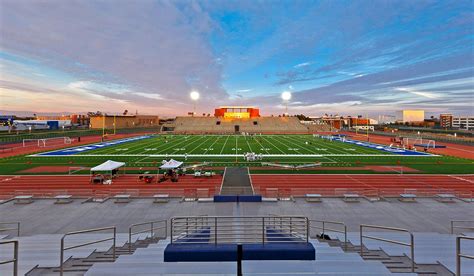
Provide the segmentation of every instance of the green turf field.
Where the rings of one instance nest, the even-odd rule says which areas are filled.
[[[253,136],[231,135],[157,135],[150,138],[82,152],[67,156],[18,156],[0,159],[0,174],[7,174],[21,173],[26,169],[41,166],[94,166],[109,159],[126,162],[129,168],[143,169],[154,168],[163,160],[173,158],[189,164],[204,162],[210,162],[210,166],[218,167],[233,166],[250,166],[254,172],[275,173],[291,173],[295,171],[276,168],[262,168],[262,162],[269,162],[282,164],[299,165],[314,163],[320,163],[321,167],[316,170],[301,170],[297,173],[375,173],[374,171],[366,170],[365,166],[402,166],[416,170],[416,173],[440,173],[444,174],[467,173],[474,171],[473,160],[444,156],[404,156],[347,143],[314,137],[310,135],[271,135]],[[248,152],[253,152],[262,155],[262,160],[250,162],[246,161],[243,155]],[[401,173],[397,168],[383,173]]]
[[[271,135],[253,136],[231,135],[177,135],[164,135],[151,138],[100,149],[93,150],[78,154],[80,155],[139,156],[173,156],[182,157],[186,156],[203,157],[226,157],[243,154],[249,152],[271,156],[279,155],[286,156],[305,156],[366,155],[386,155],[390,153],[340,142],[314,137],[311,135]]]

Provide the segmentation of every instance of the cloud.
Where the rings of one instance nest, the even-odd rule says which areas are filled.
[[[197,5],[183,7],[178,3],[146,0],[135,3],[123,0],[113,2],[101,1],[70,1],[66,3],[59,1],[35,2],[7,1],[2,3],[1,36],[0,48],[3,50],[36,62],[43,66],[56,69],[65,72],[78,81],[87,80],[78,88],[120,99],[121,95],[138,91],[143,98],[156,98],[156,90],[160,91],[162,97],[193,106],[187,95],[191,89],[198,89],[205,99],[209,99],[226,97],[226,93],[221,84],[222,69],[206,39],[214,24],[207,14]],[[99,91],[94,87],[90,87],[91,83],[116,85]],[[128,91],[119,92],[118,86],[126,87]]]
[[[309,62],[302,62],[304,63],[300,63],[298,64],[293,66],[294,68],[298,68],[305,67],[311,65],[311,63]]]
[[[395,88],[395,90],[400,91],[411,93],[416,95],[428,98],[433,99],[439,98],[439,96],[435,94],[427,92],[413,90],[410,88]]]

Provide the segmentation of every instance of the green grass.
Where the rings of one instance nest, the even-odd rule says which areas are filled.
[[[263,162],[274,162],[297,165],[317,162],[321,162],[323,168],[309,171],[296,171],[300,173],[374,173],[363,168],[356,171],[344,169],[350,167],[362,167],[370,165],[397,166],[401,165],[416,169],[421,173],[441,173],[445,174],[466,173],[472,173],[474,166],[473,160],[443,156],[401,156],[390,153],[346,143],[317,138],[310,135],[268,135],[249,137],[238,135],[162,135],[146,139],[89,151],[69,156],[48,157],[34,156],[19,156],[0,159],[0,174],[14,174],[26,169],[38,166],[93,166],[109,159],[126,162],[128,167],[139,169],[155,168],[164,159],[172,158],[183,161],[187,164],[205,162],[212,162],[213,167],[238,166],[251,166],[253,172],[266,173],[291,173],[295,171],[287,170],[262,168],[260,162],[246,162],[242,155],[247,152],[253,152],[264,155]]]

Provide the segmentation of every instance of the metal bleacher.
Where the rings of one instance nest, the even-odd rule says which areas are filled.
[[[128,233],[115,233],[116,227],[109,227],[72,232],[65,234],[42,234],[24,237],[20,236],[14,238],[4,235],[0,236],[0,275],[15,275],[12,264],[13,247],[7,244],[18,241],[19,249],[17,254],[18,266],[18,275],[60,275],[61,260],[60,255],[64,253],[63,259],[67,262],[76,259],[89,259],[90,265],[86,268],[74,269],[74,264],[66,267],[63,275],[95,275],[99,276],[116,275],[167,275],[171,276],[186,275],[239,275],[236,271],[241,271],[242,275],[306,275],[327,276],[331,275],[350,276],[379,276],[398,275],[403,276],[426,275],[447,275],[474,276],[474,242],[471,231],[473,221],[452,221],[450,234],[427,232],[418,232],[412,233],[404,229],[370,225],[361,225],[361,232],[348,232],[345,223],[333,221],[311,220],[307,219],[307,235],[302,238],[315,248],[315,260],[242,260],[241,265],[234,261],[210,262],[165,262],[165,250],[173,241],[174,232],[174,243],[183,238],[175,231],[184,229],[182,225],[173,232],[173,226],[169,230],[167,221],[152,221],[131,225]],[[301,224],[301,217],[271,216],[261,220],[272,227],[280,224],[287,225],[291,229],[288,234],[291,239],[300,235],[304,228]],[[411,267],[411,260],[414,260],[415,273],[409,271],[395,271],[388,265],[386,259],[371,258],[370,253],[383,251],[386,256],[402,256],[408,259],[407,269]],[[237,219],[230,217],[218,217],[225,219],[220,227],[218,223],[213,225],[221,236],[225,232],[223,226],[229,227],[229,221],[254,220],[256,217],[241,217]],[[114,258],[91,261],[90,256],[100,252],[109,252],[109,256],[114,248]],[[422,265],[432,265],[441,266],[446,269],[447,273],[427,273]],[[202,216],[194,218],[201,224],[213,221],[213,217]],[[247,230],[236,234],[241,241],[254,239],[246,235]],[[214,236],[210,243],[230,242],[228,237],[221,241]],[[280,241],[282,232],[278,232],[275,242]],[[60,250],[61,240],[65,241],[64,250]],[[135,246],[146,238],[147,242],[141,246]],[[11,231],[16,231],[17,227],[6,227]],[[291,224],[293,220],[298,221],[299,226]],[[413,247],[414,259],[410,258]],[[321,237],[328,235],[330,240]],[[271,242],[270,235],[266,241]],[[104,230],[108,233],[98,233]]]
[[[365,261],[356,253],[345,253],[341,248],[331,247],[326,243],[322,243],[317,240],[312,239],[311,242],[316,249],[316,261],[243,261],[242,266],[243,275],[344,275],[358,275],[377,276],[394,275],[383,264],[377,261]],[[237,267],[235,262],[191,262],[169,263],[163,261],[164,250],[169,243],[169,240],[162,240],[157,244],[151,245],[147,248],[137,249],[133,255],[125,256],[120,256],[115,263],[95,264],[85,275],[89,276],[110,275],[178,275],[182,274],[189,275],[236,275]],[[410,276],[415,274],[409,273],[404,275]]]

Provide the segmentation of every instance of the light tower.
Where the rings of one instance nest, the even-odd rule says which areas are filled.
[[[196,115],[196,102],[199,100],[200,96],[199,92],[194,90],[190,92],[190,98],[194,101],[193,112],[193,117],[195,113]]]
[[[282,92],[281,97],[285,104],[285,113],[288,114],[288,103],[290,100],[292,96],[291,92],[287,91],[283,91],[285,92]]]

